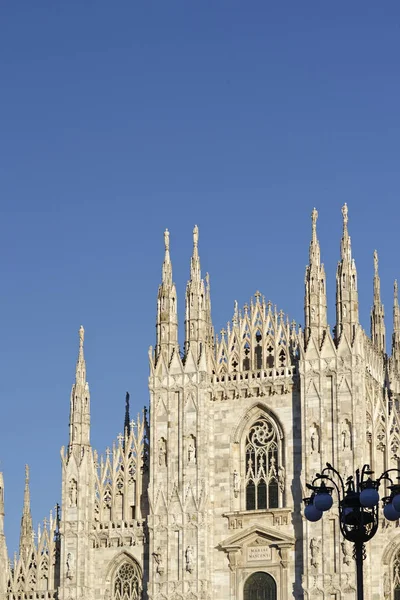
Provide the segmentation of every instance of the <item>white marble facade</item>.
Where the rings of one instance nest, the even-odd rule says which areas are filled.
[[[301,499],[306,495],[305,484],[329,461],[347,476],[367,461],[378,472],[399,465],[400,313],[395,283],[393,342],[387,344],[376,251],[371,333],[369,338],[358,323],[357,275],[348,232],[348,211],[343,206],[343,229],[336,283],[336,324],[333,334],[327,324],[326,279],[316,232],[317,210],[312,211],[312,236],[305,282],[305,324],[303,330],[258,293],[240,311],[236,302],[232,319],[218,337],[213,334],[209,277],[201,278],[197,226],[193,233],[193,251],[186,293],[185,344],[181,351],[178,344],[177,296],[172,276],[169,233],[165,232],[165,255],[157,303],[156,345],[150,352],[150,410],[131,421],[128,397],[124,431],[101,458],[90,446],[90,399],[83,348],[85,332],[80,328],[76,380],[72,388],[68,447],[62,450],[62,502],[34,536],[29,501],[29,473],[27,469],[19,555],[9,563],[4,534],[4,480],[0,473],[0,600],[24,599],[95,600],[271,600],[304,599],[345,600],[355,599],[355,571],[351,545],[341,538],[335,508],[317,524],[305,522]],[[397,600],[400,596],[400,524],[382,521],[376,537],[368,544],[364,573],[367,600]]]

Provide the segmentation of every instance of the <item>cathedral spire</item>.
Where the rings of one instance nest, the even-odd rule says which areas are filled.
[[[376,250],[374,252],[374,272],[373,295],[373,304],[371,312],[371,339],[377,350],[381,352],[385,352],[386,345],[385,334],[384,311],[384,307],[381,301],[380,288],[380,281],[378,269],[378,254]]]
[[[320,260],[320,247],[317,235],[316,225],[318,216],[318,211],[314,208],[311,215],[312,227],[312,235],[309,250],[309,264],[306,268],[305,281],[305,340],[307,345],[310,338],[314,336],[319,346],[321,345],[327,328],[327,307],[325,277],[324,267]]]
[[[186,308],[185,331],[185,355],[191,349],[194,358],[198,361],[204,349],[211,347],[213,343],[213,331],[211,317],[211,305],[209,276],[206,274],[206,285],[201,276],[200,260],[198,249],[199,230],[196,224],[193,230],[193,251],[191,259],[190,278],[186,290]]]
[[[343,224],[343,232],[341,242],[341,259],[338,264],[336,279],[336,341],[338,342],[344,333],[347,337],[348,341],[351,345],[354,339],[356,328],[359,322],[358,307],[357,276],[356,266],[351,251],[351,240],[348,230],[348,208],[346,202],[342,208]]]
[[[397,280],[395,280],[394,285],[394,294],[393,317],[393,323],[392,346],[392,358],[397,371],[400,372],[400,311],[398,297],[398,287]]]
[[[89,386],[86,380],[86,364],[84,356],[84,329],[82,325],[79,330],[79,347],[78,358],[76,366],[75,382],[72,387],[70,403],[70,426],[69,447],[70,451],[75,447],[86,446],[90,446],[90,401]]]
[[[25,467],[25,478],[24,499],[23,512],[21,521],[20,540],[19,550],[20,554],[28,552],[31,548],[33,544],[33,529],[31,512],[30,505],[30,498],[29,475],[29,467],[27,464]]]
[[[177,307],[177,297],[175,285],[172,279],[172,266],[170,256],[170,239],[168,229],[165,229],[164,236],[165,254],[162,269],[162,281],[158,291],[157,310],[156,337],[156,362],[161,353],[163,354],[168,364],[171,359],[173,352],[178,350],[178,330]]]
[[[126,392],[125,404],[125,408],[124,429],[124,435],[129,437],[130,433],[130,396],[129,392]]]

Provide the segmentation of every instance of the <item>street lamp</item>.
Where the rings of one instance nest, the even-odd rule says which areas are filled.
[[[376,480],[371,479],[373,473],[368,465],[364,465],[362,469],[357,469],[355,478],[351,476],[347,478],[345,483],[338,471],[328,462],[322,472],[317,474],[311,484],[307,484],[307,488],[311,490],[311,496],[304,499],[305,506],[304,515],[310,522],[318,522],[322,517],[324,512],[328,511],[333,505],[332,493],[335,488],[338,495],[340,528],[344,538],[354,544],[353,557],[356,561],[357,575],[357,600],[363,600],[363,561],[366,557],[365,548],[365,543],[373,537],[378,529],[379,519],[379,486],[384,479],[389,482],[390,495],[382,498],[384,518],[394,521],[400,518],[400,484],[394,484],[389,474],[395,470],[398,480],[400,472],[396,469],[390,469],[386,471]],[[334,487],[327,487],[326,482],[332,483]]]

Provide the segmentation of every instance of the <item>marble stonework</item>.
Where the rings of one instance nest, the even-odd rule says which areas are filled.
[[[374,288],[370,338],[359,325],[357,275],[348,229],[348,209],[343,206],[343,229],[336,280],[336,325],[333,334],[327,323],[326,278],[317,235],[317,210],[312,211],[312,233],[305,279],[305,322],[303,330],[258,293],[240,311],[236,302],[232,319],[218,337],[213,332],[209,276],[201,277],[197,226],[193,232],[193,251],[185,301],[185,344],[181,351],[178,342],[177,294],[172,275],[169,232],[165,233],[165,254],[157,302],[156,343],[149,353],[150,410],[131,421],[127,396],[124,431],[101,458],[90,445],[90,395],[86,375],[83,327],[79,332],[79,351],[70,403],[69,443],[61,452],[62,476],[62,502],[34,535],[30,508],[28,468],[26,474],[19,556],[9,563],[4,532],[4,480],[0,473],[0,599],[113,600],[255,600],[252,574],[262,573],[270,594],[265,598],[344,600],[355,599],[355,569],[351,547],[341,536],[335,507],[318,524],[305,522],[301,498],[308,494],[304,486],[329,460],[347,477],[366,461],[378,473],[399,465],[400,319],[397,287],[395,283],[394,322],[390,356],[386,356],[386,334],[378,268],[378,254],[374,253]],[[365,566],[365,597],[369,600],[394,599],[394,588],[400,584],[400,524],[382,521],[378,533],[368,545]]]

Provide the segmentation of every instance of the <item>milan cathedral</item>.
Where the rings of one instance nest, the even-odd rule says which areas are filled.
[[[327,322],[326,278],[317,235],[317,211],[313,209],[309,261],[305,274],[304,327],[299,327],[258,292],[240,309],[235,301],[232,318],[218,336],[213,331],[209,275],[201,276],[198,227],[193,230],[193,250],[185,298],[184,347],[178,345],[177,291],[173,280],[169,231],[164,234],[165,249],[161,283],[158,290],[155,346],[149,350],[149,409],[131,421],[127,394],[124,430],[101,457],[90,443],[90,397],[84,352],[84,328],[79,329],[79,350],[71,396],[68,446],[61,448],[62,488],[60,506],[34,531],[30,506],[29,470],[26,466],[19,553],[9,561],[4,532],[4,477],[0,472],[0,600],[279,600],[298,599],[355,600],[355,568],[351,546],[340,534],[337,507],[316,524],[304,520],[302,498],[308,494],[305,486],[328,461],[347,477],[367,461],[376,473],[400,465],[400,314],[397,282],[394,283],[393,332],[387,341],[384,309],[381,298],[377,251],[373,253],[374,270],[370,336],[360,326],[357,272],[348,229],[348,208],[342,207],[343,227],[336,277],[336,322],[333,332]],[[382,520],[377,534],[368,545],[365,573],[366,598],[370,600],[397,600],[400,596],[400,523]]]

